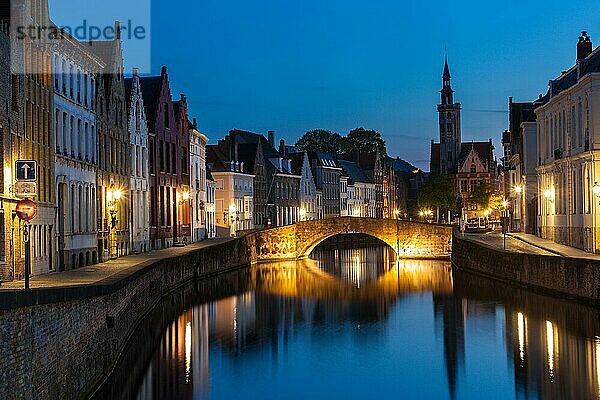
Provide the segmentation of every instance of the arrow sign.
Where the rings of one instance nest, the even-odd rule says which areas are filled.
[[[35,182],[37,179],[37,162],[34,160],[17,160],[15,164],[16,174],[16,180],[19,182]]]

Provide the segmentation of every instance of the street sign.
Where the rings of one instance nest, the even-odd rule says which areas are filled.
[[[16,214],[21,220],[25,221],[29,221],[33,219],[37,214],[38,209],[36,203],[29,199],[23,199],[18,202],[15,210]]]
[[[37,162],[34,160],[17,160],[15,164],[16,174],[16,180],[19,182],[33,182],[37,180]]]
[[[37,182],[18,181],[14,186],[14,192],[15,196],[20,197],[29,198],[37,196]]]

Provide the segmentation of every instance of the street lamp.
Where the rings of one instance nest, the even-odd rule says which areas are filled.
[[[114,251],[109,250],[111,259],[115,259],[118,257],[117,250],[117,243],[116,230],[118,223],[118,204],[122,196],[122,192],[118,189],[110,189],[107,193],[108,206],[109,210],[110,218],[110,223],[109,236],[112,236],[113,245],[111,246],[111,250],[114,246]],[[110,231],[112,231],[112,235],[110,235]]]
[[[235,237],[236,233],[236,225],[235,227],[236,220],[239,221],[239,218],[236,219],[237,209],[233,204],[229,207],[230,227],[230,235],[231,237]]]
[[[303,208],[299,210],[299,216],[301,221],[304,221],[306,218],[306,213],[307,215],[305,208],[304,210]]]
[[[182,192],[180,197],[178,193],[178,205],[181,206],[185,205],[190,199],[190,194],[188,190]],[[177,217],[177,221],[176,225],[177,231],[174,236],[174,246],[180,246],[179,241],[179,237],[181,230],[181,223]],[[183,236],[182,243],[183,246],[187,245],[187,236]],[[185,207],[182,207],[182,212],[185,212]],[[185,214],[180,217],[184,218]],[[191,208],[191,201],[190,206]]]
[[[518,185],[516,186],[515,187],[515,193],[520,194],[523,192],[523,187],[522,185]]]
[[[509,221],[509,213],[508,209],[509,203],[505,198],[502,203],[503,211],[502,222],[503,244],[504,250],[506,250],[506,237],[508,229]]]

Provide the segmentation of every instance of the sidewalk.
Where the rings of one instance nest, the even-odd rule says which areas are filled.
[[[507,235],[506,240],[506,250],[515,253],[524,253],[551,256],[556,256],[556,254],[534,245],[514,237]],[[463,238],[502,250],[504,249],[504,236],[498,231],[495,231],[487,233],[467,233]]]
[[[161,259],[184,254],[203,248],[226,242],[233,239],[227,238],[217,238],[195,243],[182,247],[173,247],[161,250],[155,250],[149,253],[145,253],[137,255],[131,255],[101,263],[73,270],[42,275],[34,276],[30,278],[30,288],[53,288],[91,285],[112,277],[117,279],[128,275],[134,272],[143,264],[149,261],[156,261]],[[19,281],[3,282],[0,288],[0,292],[20,289],[24,289],[24,280]]]
[[[600,255],[592,254],[576,248],[556,243],[550,240],[540,238],[532,234],[518,233],[509,233],[508,235],[516,239],[529,244],[545,250],[559,256],[566,257],[587,259],[600,261]]]

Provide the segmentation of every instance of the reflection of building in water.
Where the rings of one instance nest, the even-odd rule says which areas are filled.
[[[354,249],[316,250],[311,255],[311,259],[316,260],[318,267],[325,272],[352,284],[359,288],[369,282],[375,280],[393,267],[395,259],[394,251],[389,246],[374,247]]]
[[[437,326],[441,321],[443,327],[444,345],[444,358],[447,376],[450,398],[454,399],[456,395],[456,384],[460,373],[464,372],[465,344],[465,322],[467,313],[466,310],[467,300],[453,295],[447,295],[441,296],[434,293],[433,297],[435,317]]]
[[[136,398],[141,399],[161,399],[166,398],[189,399],[193,398],[193,389],[190,378],[194,366],[191,359],[193,351],[194,341],[192,330],[194,315],[198,313],[197,309],[186,311],[171,324],[167,328],[159,347],[157,356],[151,362],[142,387]]]
[[[521,399],[600,399],[600,342],[597,338],[587,339],[581,337],[568,331],[553,321],[540,316],[529,316],[524,312],[507,309],[506,316],[508,355],[513,361],[516,385],[516,398]]]
[[[255,295],[252,293],[247,293],[218,301],[211,305],[209,313],[211,335],[216,339],[219,345],[236,354],[255,341],[256,323]]]
[[[193,311],[192,340],[191,345],[192,349],[191,376],[195,394],[201,393],[203,397],[208,397],[209,389],[209,377],[210,373],[209,364],[209,326],[208,305],[197,306]]]
[[[208,305],[202,305],[181,314],[172,324],[168,326],[158,348],[158,352],[151,362],[136,397],[138,400],[155,399],[192,399],[201,394],[201,398],[206,398],[209,392],[209,342]]]

